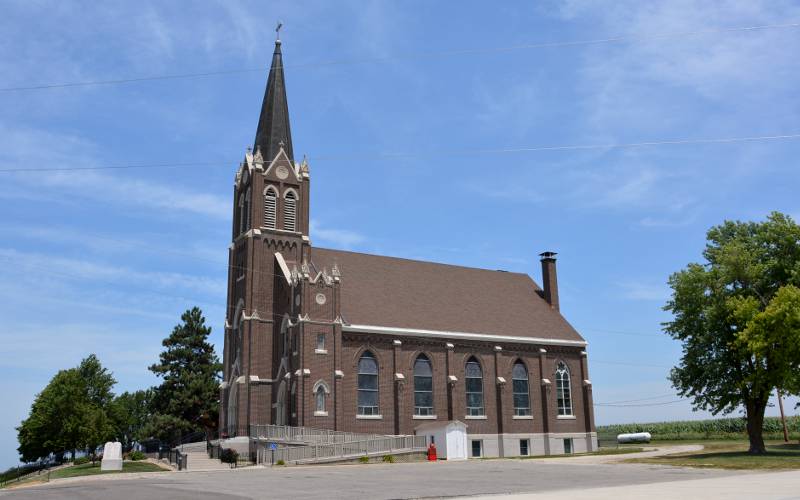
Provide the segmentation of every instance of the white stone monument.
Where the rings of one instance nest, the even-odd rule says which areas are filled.
[[[104,448],[103,457],[101,463],[101,471],[122,471],[122,461],[121,442],[106,442]]]

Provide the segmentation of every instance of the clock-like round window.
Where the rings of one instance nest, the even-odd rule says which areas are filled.
[[[276,176],[280,179],[286,179],[288,176],[289,172],[286,166],[282,165],[279,165],[276,169]]]
[[[315,299],[318,305],[324,305],[326,302],[326,296],[322,293],[317,293]]]

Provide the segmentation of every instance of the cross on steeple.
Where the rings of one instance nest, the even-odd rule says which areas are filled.
[[[282,22],[279,21],[275,30],[276,32],[276,41],[280,41],[280,31],[283,25],[282,26]]]

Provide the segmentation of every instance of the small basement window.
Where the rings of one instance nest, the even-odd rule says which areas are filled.
[[[471,443],[471,456],[474,458],[478,458],[482,456],[482,441],[480,440],[472,440]]]
[[[527,439],[521,439],[520,442],[520,456],[528,456],[529,454],[529,440]]]
[[[571,438],[567,438],[563,440],[564,442],[564,452],[565,454],[569,454],[573,453],[573,441]]]

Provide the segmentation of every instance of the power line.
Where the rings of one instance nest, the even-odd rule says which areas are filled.
[[[595,403],[594,406],[609,407],[645,407],[662,406],[679,403],[688,400],[686,399],[679,399],[675,400],[661,403],[635,404],[613,404]]]
[[[642,142],[575,145],[538,146],[528,147],[472,150],[456,150],[422,153],[377,153],[370,155],[353,155],[349,156],[335,155],[309,157],[309,161],[403,159],[428,158],[432,156],[477,156],[481,155],[557,151],[602,150],[665,146],[729,144],[736,143],[766,141],[800,139],[800,133],[789,134],[719,138],[663,140]],[[225,161],[221,160],[217,162],[179,162],[157,163],[139,163],[86,167],[2,168],[0,173],[17,173],[55,171],[70,171],[155,168],[180,168],[198,166],[219,165]],[[241,160],[232,160],[228,163],[235,163]]]
[[[483,54],[524,50],[584,46],[628,42],[633,42],[714,34],[761,31],[771,29],[787,29],[800,27],[800,23],[776,24],[676,32],[670,32],[645,35],[627,35],[598,39],[538,43],[501,47],[494,47],[400,54],[382,57],[327,61],[284,65],[283,68],[310,68],[385,62],[396,60],[421,59],[474,54]],[[188,79],[232,75],[246,73],[268,71],[266,67],[235,69],[138,77],[76,82],[42,84],[0,88],[0,92],[13,92],[121,84],[138,83],[149,81]]]
[[[606,334],[621,335],[643,337],[659,338],[661,339],[672,340],[671,338],[665,335],[660,334],[637,332],[632,332],[612,330],[599,329],[591,328],[577,328],[578,330],[583,331],[602,333]]]
[[[634,399],[629,400],[615,401],[603,403],[597,403],[600,404],[609,404],[607,405],[615,404],[634,403],[638,403],[644,401],[649,401],[657,399],[662,399],[666,397],[674,397],[676,394],[665,394],[663,395],[657,396],[644,398]]]
[[[592,359],[590,363],[602,364],[615,365],[636,367],[655,368],[666,368],[671,369],[671,366],[650,364],[636,363],[616,361],[610,361],[596,360]]]

